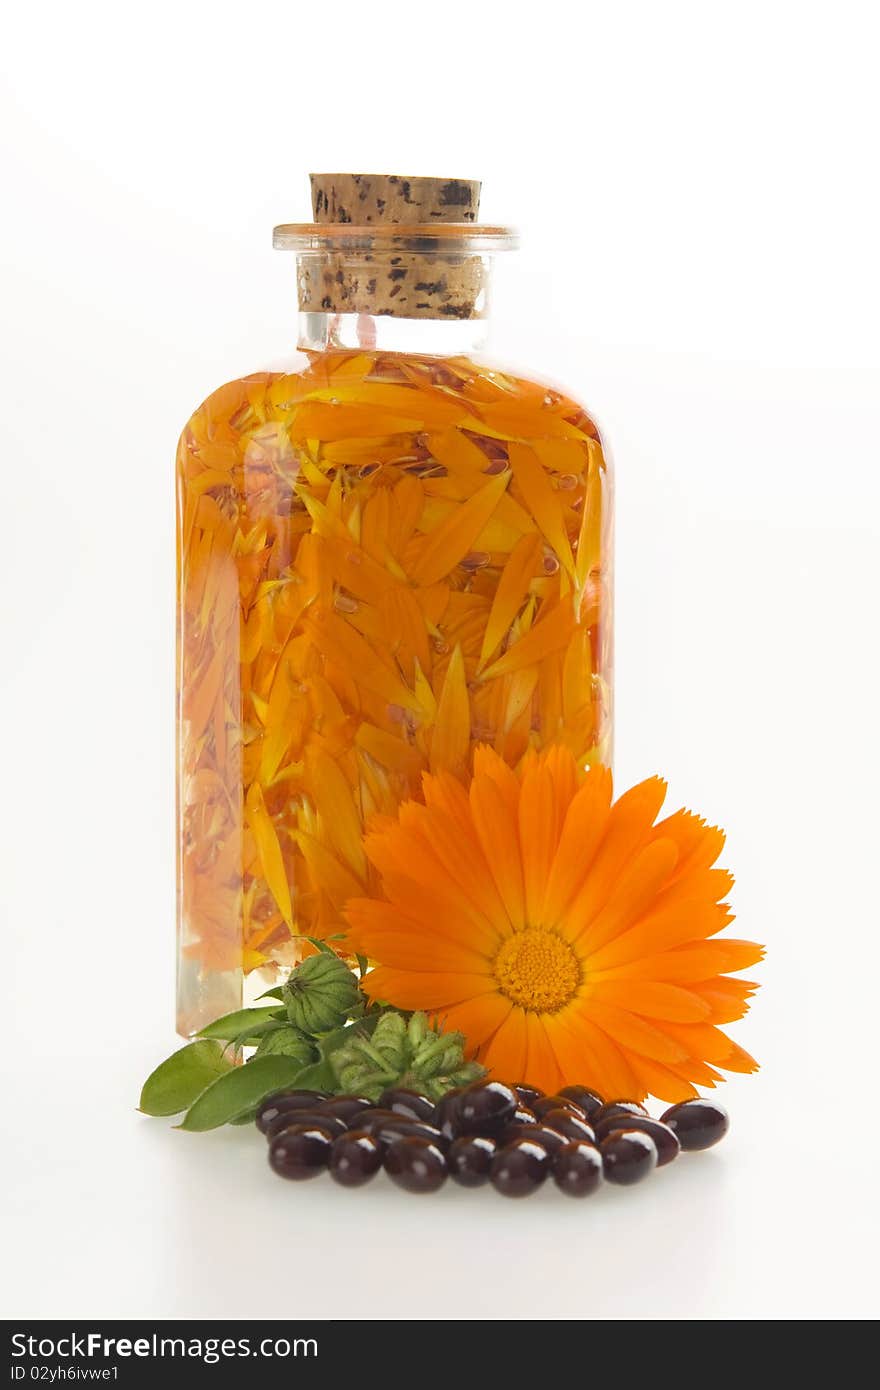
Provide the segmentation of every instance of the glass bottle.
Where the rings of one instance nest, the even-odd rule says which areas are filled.
[[[491,256],[516,244],[510,230],[477,223],[479,183],[386,176],[312,175],[314,223],[276,227],[274,245],[297,252],[301,358],[289,372],[258,372],[222,386],[195,411],[178,447],[178,1030],[185,1036],[260,994],[297,963],[306,937],[339,938],[346,898],[369,892],[370,870],[361,839],[370,821],[418,795],[425,768],[466,779],[473,747],[486,741],[514,766],[532,749],[563,742],[583,765],[611,760],[611,479],[600,433],[582,406],[541,379],[513,375],[478,356],[485,329]]]

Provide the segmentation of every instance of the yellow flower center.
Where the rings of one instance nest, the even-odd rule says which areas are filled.
[[[572,947],[555,932],[539,928],[528,928],[515,934],[504,942],[494,961],[494,973],[500,991],[514,1003],[526,1009],[538,1012],[554,1012],[562,1008],[573,996],[581,980],[581,971],[578,959]]]

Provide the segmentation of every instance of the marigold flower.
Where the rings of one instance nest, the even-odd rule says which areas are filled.
[[[488,747],[477,748],[469,787],[444,770],[424,777],[424,802],[407,801],[395,817],[386,817],[365,837],[366,852],[380,879],[381,896],[353,898],[347,905],[350,946],[377,962],[363,982],[367,994],[405,1009],[424,1009],[467,1036],[470,1055],[507,1080],[521,1079],[552,1093],[565,1084],[584,1080],[609,1097],[685,1099],[723,1079],[718,1070],[752,1072],[758,1064],[717,1026],[741,1018],[756,984],[728,976],[762,959],[761,945],[718,936],[733,918],[724,901],[733,877],[714,865],[724,844],[724,833],[684,809],[655,824],[665,796],[665,782],[653,776],[612,802],[612,775],[602,766],[581,772],[569,749],[558,747],[527,756],[516,772]]]

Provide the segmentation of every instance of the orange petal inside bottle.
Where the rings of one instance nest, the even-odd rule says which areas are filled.
[[[255,970],[263,987],[301,956],[304,936],[330,938],[344,929],[343,905],[370,892],[370,869],[361,840],[366,825],[421,792],[421,774],[446,769],[466,779],[476,744],[485,743],[515,766],[530,747],[565,744],[581,765],[609,761],[611,664],[610,587],[611,501],[609,475],[598,430],[579,404],[544,385],[506,375],[464,358],[337,350],[312,354],[304,372],[256,375],[222,387],[191,417],[178,450],[179,1028],[185,1034],[240,1004],[243,978]]]

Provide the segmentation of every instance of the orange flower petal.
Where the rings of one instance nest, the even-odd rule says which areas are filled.
[[[503,925],[504,935],[511,927],[520,928],[525,925],[525,897],[517,818],[515,810],[497,782],[490,777],[474,777],[470,789],[470,805],[474,829],[485,859],[504,906],[507,921]]]
[[[585,956],[589,957],[591,967],[602,968],[600,961],[601,948],[622,935],[650,908],[658,893],[674,868],[677,857],[676,846],[669,840],[659,840],[646,845],[632,860],[631,864],[622,870],[607,902],[591,921],[587,921],[577,940]],[[621,963],[616,957],[607,964]]]
[[[710,1004],[696,992],[673,985],[650,981],[626,980],[603,980],[591,986],[595,998],[601,1002],[619,1006],[646,1017],[661,1020],[687,1023],[707,1021],[711,1013]]]
[[[486,917],[474,900],[468,888],[460,885],[457,876],[448,873],[427,837],[416,827],[415,842],[418,847],[417,856],[413,854],[412,840],[402,833],[398,824],[385,831],[368,836],[365,842],[368,856],[381,873],[388,898],[406,916],[423,923],[425,930],[473,941],[488,954],[497,949],[499,934],[495,924]]]
[[[455,507],[427,538],[412,569],[412,579],[421,586],[431,585],[444,578],[467,554],[488,522],[508,484],[510,474],[505,471],[495,476],[465,502]]]
[[[424,489],[420,479],[412,475],[405,475],[394,487],[391,493],[392,506],[388,524],[389,542],[395,554],[400,554],[409,541],[415,530],[424,507]]]
[[[337,856],[321,841],[305,832],[299,831],[293,834],[297,844],[309,869],[313,884],[320,884],[336,908],[341,909],[348,899],[363,891],[363,884]]]
[[[263,874],[277,905],[289,927],[293,927],[293,915],[289,883],[278,838],[271,819],[267,811],[262,789],[255,781],[249,789],[246,802],[248,823],[255,839]]]
[[[338,762],[316,744],[309,751],[306,764],[310,775],[313,796],[331,844],[340,854],[354,874],[363,879],[366,871],[366,857],[363,849],[361,819],[352,788],[343,773]]]
[[[612,792],[612,782],[608,769],[601,766],[591,769],[569,805],[545,891],[543,914],[549,925],[556,925],[563,916],[577,887],[583,880],[605,833]]]
[[[736,1043],[731,1043],[730,1050],[717,1064],[725,1070],[740,1072],[747,1074],[753,1073],[759,1069],[759,1065],[754,1058]]]
[[[425,775],[422,803],[408,802],[367,837],[366,851],[386,898],[358,898],[347,906],[352,936],[377,962],[373,988],[392,1003],[426,1007],[469,1035],[470,1047],[496,1074],[555,1090],[565,1082],[586,1082],[606,1095],[640,1099],[650,1092],[672,1102],[722,1080],[719,1069],[752,1071],[756,1063],[714,1024],[745,1009],[753,985],[723,977],[762,958],[760,945],[716,936],[731,918],[720,898],[730,888],[730,875],[713,867],[720,834],[685,812],[666,819],[669,835],[658,835],[654,822],[666,790],[659,778],[648,779],[611,805],[611,779],[605,768],[581,773],[570,750],[559,744],[541,752],[525,751],[518,772],[485,745],[475,748],[469,789],[447,773]],[[469,595],[458,595],[451,607],[466,615]]]
[[[593,691],[592,654],[592,641],[590,629],[583,623],[575,633],[566,651],[562,671],[562,704],[565,721],[569,726],[576,720],[583,710],[591,704]]]
[[[399,876],[386,876],[384,886],[389,900],[378,898],[366,899],[356,894],[346,908],[353,941],[364,954],[376,956],[374,931],[398,931],[403,935],[413,935],[429,943],[433,940],[435,953],[439,955],[449,944],[452,949],[475,951],[484,966],[497,952],[498,939],[493,930],[468,903],[436,889],[429,898],[412,880]],[[385,959],[390,965],[399,963],[389,955]]]
[[[586,445],[589,460],[587,481],[582,509],[582,518],[576,548],[576,580],[579,591],[583,591],[592,572],[600,568],[602,559],[603,507],[603,489],[602,476],[605,466],[601,448],[597,441],[589,440]]]
[[[431,652],[424,615],[412,590],[398,586],[388,587],[380,600],[379,605],[384,643],[389,650],[395,653],[408,678],[412,677],[414,661],[418,661],[423,670],[431,670]]]
[[[481,1050],[480,1060],[494,1076],[507,1081],[524,1078],[526,1071],[527,1045],[526,1014],[522,1008],[512,1007],[492,1037],[485,1051]]]
[[[722,1024],[736,1021],[748,1011],[750,997],[758,987],[753,982],[720,976],[712,980],[697,982],[690,984],[690,992],[703,1000],[709,1011],[708,1016],[713,1023]]]
[[[463,657],[460,645],[456,645],[447,667],[437,709],[436,720],[430,744],[430,769],[435,773],[443,769],[454,772],[463,772],[469,751],[471,722],[470,709]]]
[[[716,1065],[725,1065],[724,1059],[732,1054],[735,1044],[718,1028],[708,1023],[692,1024],[665,1023],[664,1028],[668,1036],[678,1041],[685,1050],[688,1056],[698,1057]],[[684,1060],[680,1058],[671,1060]]]
[[[420,753],[401,739],[365,721],[359,727],[355,736],[355,743],[384,767],[403,774],[414,784],[424,768],[424,761]]]
[[[446,1028],[462,1031],[468,1041],[468,1056],[481,1055],[485,1045],[496,1033],[510,1015],[514,1007],[507,999],[494,992],[472,997],[437,1011]]]
[[[704,979],[715,974],[722,974],[748,968],[763,959],[766,948],[753,942],[725,938],[721,940],[702,941],[654,955],[638,958],[624,965],[597,972],[604,978],[627,979],[631,978],[652,979],[675,983],[687,983]]]
[[[654,828],[653,835],[657,838],[672,838],[679,847],[677,877],[691,873],[698,868],[709,868],[717,859],[722,851],[725,841],[725,833],[716,827],[711,827],[701,818],[683,809],[660,821]]]
[[[425,805],[432,811],[436,810],[454,823],[459,833],[466,836],[472,835],[472,827],[468,796],[461,782],[454,776],[442,770],[439,774],[426,776],[423,780],[423,794]]]
[[[544,1020],[548,1034],[560,1063],[561,1070],[568,1080],[591,1085],[609,1099],[618,1098],[642,1099],[639,1083],[624,1053],[612,1038],[575,1006],[570,1006]]]
[[[368,926],[361,907],[352,919],[350,903],[347,908],[347,915],[354,925],[357,940],[363,943],[367,953],[378,960],[388,963],[389,967],[402,971],[429,972],[436,965],[438,953],[438,940],[417,929],[408,929],[400,922],[392,929],[386,929],[372,923]],[[459,970],[468,975],[488,972],[488,965],[485,957],[472,948],[444,938],[442,948],[443,960],[450,971]]]
[[[529,1010],[526,1014],[527,1046],[527,1055],[524,1074],[532,1078],[532,1084],[538,1085],[549,1095],[554,1095],[564,1083],[558,1061],[542,1017]]]
[[[490,923],[496,934],[505,926],[505,908],[485,859],[475,839],[472,828],[466,837],[460,834],[458,822],[434,809],[430,815],[424,817],[422,828],[423,834],[445,875],[474,906],[483,918]],[[467,821],[470,828],[470,814]]]
[[[536,664],[568,644],[575,629],[575,612],[570,599],[563,599],[550,606],[545,607],[534,625],[522,636],[510,645],[505,653],[482,672],[481,680],[492,680]]]
[[[474,776],[491,780],[501,791],[514,815],[518,813],[520,794],[520,784],[515,772],[493,749],[485,745],[479,745],[474,751]]]
[[[696,867],[682,876],[680,866],[676,864],[668,883],[657,896],[656,906],[658,911],[668,909],[676,905],[682,906],[688,902],[697,900],[709,903],[718,903],[728,895],[733,885],[733,876],[725,870],[700,867]],[[668,841],[652,841],[652,843],[672,843]]]
[[[559,560],[570,574],[574,574],[574,562],[570,544],[563,520],[563,499],[566,495],[555,488],[544,468],[532,449],[523,444],[511,443],[508,454],[516,485],[520,491],[528,509],[534,517]]]
[[[480,651],[480,668],[484,665],[493,654],[515,619],[527,595],[529,583],[535,574],[541,552],[541,542],[536,532],[521,537],[512,550],[500,578],[495,592]]]
[[[572,939],[578,938],[608,900],[621,874],[646,842],[655,817],[665,797],[666,785],[660,778],[652,777],[630,789],[614,804],[609,813],[603,838],[590,864],[580,889],[567,914]]]
[[[590,954],[590,968],[599,971],[614,968],[642,958],[647,952],[664,950],[715,935],[734,919],[727,908],[714,902],[695,900],[661,908],[646,916],[633,927]],[[590,934],[586,932],[583,946],[588,949]],[[656,842],[648,849],[653,852],[662,842]]]
[[[321,610],[309,610],[304,622],[315,644],[325,656],[339,665],[341,669],[351,672],[356,683],[387,702],[416,711],[418,707],[415,697],[394,672],[380,660],[367,641],[348,624],[329,612]]]
[[[629,1053],[629,1062],[640,1083],[641,1098],[648,1094],[654,1095],[661,1100],[673,1104],[697,1097],[698,1093],[692,1082],[685,1079],[660,1063],[636,1053]]]
[[[488,996],[490,1000],[498,999],[490,976],[453,971],[441,972],[413,972],[379,966],[368,972],[363,987],[371,999],[382,1000],[393,998],[401,1008],[413,1010],[441,1010],[467,1000],[476,1001],[483,996]]]
[[[544,764],[552,782],[554,802],[553,812],[555,827],[555,837],[558,841],[569,807],[579,787],[579,773],[568,747],[556,744],[548,747],[544,757]]]
[[[691,1057],[683,1063],[677,1064],[669,1064],[668,1069],[681,1078],[689,1082],[711,1088],[724,1079],[719,1072],[704,1062]]]
[[[678,1025],[664,1024],[662,1029],[651,1024],[636,1015],[614,1005],[603,1003],[594,997],[587,997],[583,1005],[584,1013],[621,1046],[638,1052],[657,1061],[681,1062],[694,1050],[683,1042],[678,1042],[672,1030]]]
[[[542,924],[542,912],[546,887],[557,848],[556,812],[553,783],[545,761],[532,761],[525,767],[519,807],[519,838],[524,882],[526,918],[533,925]]]

